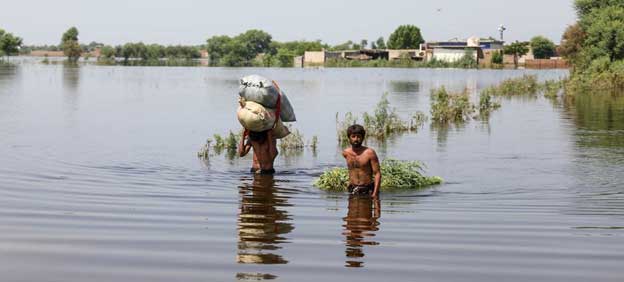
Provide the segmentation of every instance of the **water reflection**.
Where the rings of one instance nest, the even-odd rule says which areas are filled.
[[[63,64],[63,84],[64,88],[75,92],[77,89],[79,85],[80,75],[80,68],[78,65],[74,64],[70,64],[66,63],[67,64]]]
[[[245,183],[239,187],[240,201],[240,207],[238,217],[238,237],[239,235],[237,262],[245,264],[285,264],[289,262],[277,252],[282,248],[281,244],[289,242],[284,235],[289,233],[295,228],[290,222],[291,218],[287,211],[283,210],[282,208],[289,205],[287,201],[289,197],[285,196],[276,185],[272,175],[254,175],[253,180],[251,184]]]
[[[348,211],[347,215],[344,219],[344,228],[343,235],[345,235],[346,257],[345,267],[364,267],[364,246],[378,245],[378,242],[372,240],[375,235],[375,232],[379,230],[380,204],[379,200],[368,197],[350,196],[348,204]]]
[[[571,120],[574,126],[574,152],[571,171],[575,203],[569,213],[580,214],[622,215],[622,209],[624,205],[624,177],[624,128],[624,94],[618,94],[594,92],[580,94],[573,96],[567,95],[563,97],[563,105],[567,119]]]
[[[419,81],[390,81],[390,88],[391,92],[398,92],[402,93],[411,92],[420,92],[420,85]]]
[[[567,96],[565,100],[564,106],[573,119],[576,125],[581,129],[594,131],[609,130],[624,130],[624,93],[615,95],[610,93],[589,93],[585,95]],[[604,145],[610,145],[609,141]],[[611,145],[622,145],[621,143]]]
[[[11,89],[11,84],[15,81],[15,77],[17,73],[18,69],[17,65],[15,65],[7,63],[0,62],[0,93],[6,91],[4,90],[10,91]]]

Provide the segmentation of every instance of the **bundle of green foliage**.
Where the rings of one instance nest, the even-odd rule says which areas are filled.
[[[508,79],[504,80],[498,85],[491,86],[484,89],[481,93],[487,93],[488,95],[499,96],[511,96],[518,95],[535,94],[539,90],[538,87],[537,77],[534,75],[524,75],[521,77]]]
[[[443,86],[437,89],[432,89],[431,94],[431,118],[434,123],[439,124],[446,124],[454,122],[457,123],[462,123],[470,119],[475,110],[474,105],[470,102],[467,89],[460,93],[449,93]]]
[[[367,137],[372,137],[378,139],[383,139],[391,135],[405,132],[416,131],[428,119],[423,113],[417,112],[407,121],[401,119],[397,113],[395,108],[391,108],[387,96],[386,92],[377,104],[372,114],[365,112],[362,117],[363,122],[362,126],[365,128]],[[346,133],[348,127],[358,122],[358,118],[351,113],[347,112],[343,121],[338,121],[338,113],[336,113],[337,133],[339,143],[346,143],[348,140]]]
[[[402,161],[391,159],[385,159],[380,165],[382,176],[381,191],[387,191],[405,189],[416,189],[438,184],[442,183],[442,178],[436,176],[430,177],[423,175],[423,164],[417,161]],[[315,186],[326,191],[347,191],[347,187],[349,182],[348,171],[346,168],[333,168],[324,172],[314,183]]]

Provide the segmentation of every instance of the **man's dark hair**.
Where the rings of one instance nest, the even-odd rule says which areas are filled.
[[[249,138],[251,141],[258,142],[262,142],[266,139],[267,135],[267,131],[257,132],[253,131],[249,131]]]
[[[354,124],[350,126],[349,126],[347,130],[347,137],[350,137],[352,134],[361,135],[364,139],[366,132],[364,128],[364,127],[358,124]]]

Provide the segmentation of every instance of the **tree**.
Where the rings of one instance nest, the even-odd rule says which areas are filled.
[[[575,0],[574,7],[577,13],[578,17],[582,19],[584,17],[588,15],[593,11],[605,8],[614,7],[624,7],[624,1],[620,0]]]
[[[510,54],[514,56],[514,65],[516,69],[518,66],[518,57],[520,57],[528,53],[529,49],[528,47],[529,43],[527,42],[522,42],[516,41],[510,45],[504,46],[504,53],[506,54]]]
[[[211,65],[219,65],[219,60],[226,55],[229,51],[227,47],[233,39],[228,36],[223,35],[221,36],[214,36],[208,39],[206,47],[208,52]]]
[[[251,50],[250,54],[253,54],[251,59],[260,53],[265,53],[269,48],[272,39],[271,35],[261,30],[252,29],[247,31],[244,33],[239,35],[235,38],[245,45],[245,46]]]
[[[284,48],[280,48],[282,49],[279,49],[276,56],[280,67],[291,67],[293,66],[294,58],[295,56],[293,52],[288,50]]]
[[[415,49],[419,47],[419,44],[424,43],[421,33],[419,28],[413,25],[401,25],[391,34],[388,40],[387,44],[389,49]]]
[[[382,49],[386,49],[386,45],[383,37],[379,37],[376,42],[377,48]]]
[[[111,60],[115,58],[115,49],[112,47],[107,45],[102,47],[101,48],[100,53],[100,57],[103,57],[101,58],[106,59]]]
[[[624,87],[624,43],[624,0],[577,0],[573,3],[579,19],[576,25],[568,27],[563,35],[560,50],[562,55],[570,60],[573,68],[570,78],[569,89],[575,90],[597,89],[622,91]]]
[[[277,51],[272,43],[272,36],[263,31],[252,29],[240,34],[233,38],[226,36],[214,36],[208,39],[206,47],[210,57],[211,65],[236,66],[248,66],[252,65],[252,61],[261,53],[268,54],[275,54]]]
[[[608,57],[610,62],[618,60],[624,59],[624,7],[620,6],[612,6],[604,8],[592,10],[588,15],[581,19],[581,24],[585,33],[585,39],[584,44],[590,59],[595,59],[601,57]]]
[[[82,49],[78,41],[78,35],[79,33],[76,27],[71,27],[62,35],[61,44],[64,53],[68,58],[69,62],[75,62],[81,57]]]
[[[582,48],[585,38],[585,33],[577,22],[575,24],[568,26],[562,36],[561,42],[558,51],[559,54],[568,60],[575,60]]]
[[[365,49],[368,44],[368,40],[364,39],[362,39],[360,43],[360,45],[361,49]]]
[[[1,29],[0,30],[0,55],[4,56],[8,56],[13,55],[19,53],[19,50],[22,44],[22,39],[19,37],[15,36],[11,33],[8,33]]]
[[[554,56],[556,47],[554,43],[550,40],[542,36],[536,36],[531,39],[530,43],[531,49],[535,58],[540,59],[548,59],[553,56]]]

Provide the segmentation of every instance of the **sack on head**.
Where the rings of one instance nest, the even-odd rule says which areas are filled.
[[[251,131],[261,132],[270,129],[274,126],[275,122],[275,114],[273,110],[267,109],[261,105],[255,102],[249,101],[244,102],[244,106],[240,106],[237,112],[237,116],[240,123],[243,127]]]
[[[296,121],[294,110],[285,93],[278,88],[272,81],[264,77],[257,75],[249,75],[240,79],[239,92],[239,96],[248,101],[253,101],[271,109],[275,109],[278,98],[281,92],[280,105],[281,103],[280,117],[283,122],[292,122]]]

